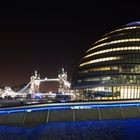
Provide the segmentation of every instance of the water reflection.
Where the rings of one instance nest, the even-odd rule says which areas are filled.
[[[49,140],[140,140],[140,119],[134,119],[130,120],[111,120],[113,121],[108,120],[104,121],[84,122],[79,122],[71,123],[73,122],[65,123],[52,123],[44,124],[40,126],[34,128],[26,127],[20,127],[4,126],[0,126],[0,140]]]

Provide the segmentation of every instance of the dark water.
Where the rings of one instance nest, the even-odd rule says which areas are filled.
[[[63,123],[50,123],[39,126],[35,128],[14,127],[2,126],[0,126],[0,140],[49,140],[140,140],[140,119],[133,119],[131,120],[125,120],[99,121],[89,122]]]

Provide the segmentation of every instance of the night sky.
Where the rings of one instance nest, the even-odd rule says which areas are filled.
[[[90,45],[92,43],[98,39],[103,35],[108,32],[127,23],[140,20],[140,11],[139,4],[137,3],[117,1],[117,3],[114,1],[106,3],[93,1],[66,1],[51,0],[43,3],[39,1],[35,2],[36,1],[18,2],[6,3],[0,4],[0,86],[10,86],[23,84],[29,82],[31,76],[34,72],[34,70],[38,70],[42,78],[45,77],[51,78],[57,77],[58,70],[60,70],[63,66],[68,73],[69,80],[70,79],[81,58],[84,54],[84,52]]]

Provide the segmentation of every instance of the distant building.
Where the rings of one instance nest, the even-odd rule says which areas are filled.
[[[84,98],[97,99],[138,99],[140,98],[140,22],[135,22],[124,25],[120,28],[117,29],[106,34],[100,39],[91,45],[90,49],[87,50],[78,67],[73,76],[72,85],[73,89],[77,89],[82,95],[83,93]]]

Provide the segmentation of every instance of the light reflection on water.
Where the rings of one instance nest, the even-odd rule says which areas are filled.
[[[0,126],[0,140],[140,140],[140,119],[132,119],[130,120],[106,120],[102,121],[84,122],[79,122],[71,123],[73,122],[63,123],[52,123],[44,124],[35,128],[23,127],[2,126]]]

